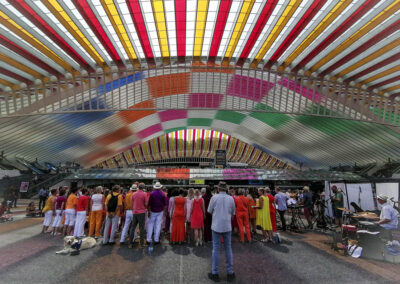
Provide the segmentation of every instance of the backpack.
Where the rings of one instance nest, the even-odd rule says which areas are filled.
[[[113,195],[115,194],[111,193],[111,197],[108,202],[107,205],[107,212],[115,212],[117,208],[118,204],[118,200],[119,194],[117,195]]]

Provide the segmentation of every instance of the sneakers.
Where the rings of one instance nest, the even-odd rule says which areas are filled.
[[[215,282],[219,282],[220,280],[219,275],[217,274],[208,273],[208,278],[213,281]]]
[[[235,277],[235,273],[231,273],[233,274],[228,274],[227,277],[227,281],[230,282],[234,281]]]

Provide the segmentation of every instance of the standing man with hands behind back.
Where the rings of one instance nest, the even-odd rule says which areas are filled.
[[[231,244],[231,233],[232,229],[231,224],[231,219],[235,212],[235,206],[234,199],[226,193],[228,189],[226,182],[220,182],[218,186],[219,193],[213,196],[208,207],[208,213],[212,214],[212,239],[213,243],[212,258],[212,272],[208,274],[208,277],[215,282],[219,282],[219,255],[221,242],[221,238],[223,238],[226,258],[227,278],[228,281],[233,281],[235,277],[233,266],[233,258]]]

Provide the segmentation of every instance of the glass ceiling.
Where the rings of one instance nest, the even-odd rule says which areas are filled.
[[[39,82],[47,82],[54,75],[60,80],[68,73],[78,74],[84,71],[91,73],[100,68],[110,68],[151,67],[179,62],[198,61],[255,68],[279,68],[288,71],[327,76],[333,81],[340,80],[395,98],[399,93],[400,54],[398,48],[400,44],[400,33],[398,29],[400,22],[400,0],[371,1],[323,0],[319,1],[299,0],[163,0],[0,0],[0,92]]]

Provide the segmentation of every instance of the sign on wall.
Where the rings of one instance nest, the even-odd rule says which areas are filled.
[[[21,182],[20,189],[19,191],[22,192],[27,192],[29,187],[29,182]]]
[[[215,161],[215,165],[217,166],[221,166],[225,167],[226,165],[226,150],[216,150]]]

